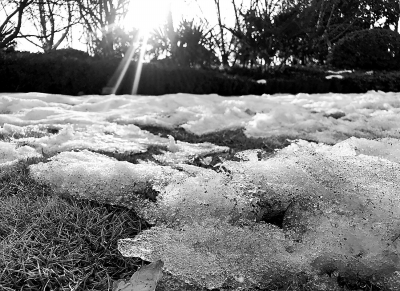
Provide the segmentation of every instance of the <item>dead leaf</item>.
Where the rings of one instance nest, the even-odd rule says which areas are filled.
[[[141,268],[136,272],[132,276],[128,282],[122,280],[118,280],[113,283],[113,291],[154,291],[156,287],[157,283],[162,277],[162,268],[164,264],[161,259],[157,261],[152,263]]]

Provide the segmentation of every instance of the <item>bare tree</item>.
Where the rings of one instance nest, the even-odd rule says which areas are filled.
[[[0,49],[6,48],[15,41],[19,34],[21,29],[23,15],[26,11],[27,7],[28,7],[36,0],[22,0],[18,1],[12,0],[2,0],[0,6],[0,11],[5,17],[2,23],[0,20]]]
[[[281,9],[281,3],[277,0],[251,0],[249,7],[243,7],[243,5],[239,8],[236,6],[234,1],[232,0],[235,13],[236,23],[234,28],[226,27],[225,28],[232,33],[235,39],[235,64],[238,60],[242,65],[251,67],[261,65],[267,67],[271,64],[272,59],[275,55],[276,51],[275,42],[275,35],[280,32],[274,25],[273,17],[278,13],[278,9]]]
[[[394,32],[395,31],[400,33],[399,27],[400,23],[400,2],[399,2],[396,8],[397,8],[396,10],[397,12],[396,15],[395,28]]]
[[[125,17],[128,10],[129,0],[75,0],[77,4],[82,22],[88,35],[88,45],[93,52],[95,52],[96,48],[100,48],[99,53],[104,56],[110,56],[114,54],[114,30]]]
[[[148,41],[151,45],[153,49],[150,49],[149,54],[152,55],[154,60],[158,60],[162,57],[167,57],[172,60],[177,58],[178,44],[178,40],[179,34],[178,30],[179,26],[176,30],[173,22],[172,14],[171,10],[169,10],[166,21],[163,25],[153,30],[150,37]]]
[[[223,66],[226,67],[228,66],[228,54],[226,49],[226,45],[224,37],[224,27],[222,23],[221,16],[220,0],[214,0],[215,6],[216,4],[217,13],[218,25],[220,30],[219,34],[219,38],[218,45],[221,51],[221,55],[222,61]]]
[[[47,52],[57,49],[66,38],[72,26],[77,24],[79,20],[79,16],[74,8],[75,4],[72,0],[54,1],[56,0],[36,0],[35,4],[30,6],[27,10],[30,22],[37,32],[37,34],[21,34],[21,37],[25,38],[31,43]],[[40,40],[40,43],[30,39],[32,38]]]

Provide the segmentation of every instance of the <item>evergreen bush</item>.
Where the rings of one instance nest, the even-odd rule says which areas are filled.
[[[334,67],[346,69],[380,70],[396,70],[400,69],[400,37],[399,33],[386,29],[375,28],[370,30],[360,30],[349,34],[343,38],[334,46],[331,57],[331,63]]]
[[[63,59],[69,59],[67,58],[74,59],[87,59],[91,58],[89,54],[86,52],[79,50],[71,48],[64,48],[66,49],[61,49],[53,50],[45,54],[46,55],[48,55],[48,57],[51,57]]]
[[[20,52],[5,54],[0,58],[0,79],[4,81],[0,83],[0,92],[40,92],[58,94],[76,95],[80,92],[86,94],[100,94],[102,89],[106,84],[118,65],[119,60],[96,60],[77,50],[68,49],[57,52],[53,52],[44,54],[38,53],[20,53]]]

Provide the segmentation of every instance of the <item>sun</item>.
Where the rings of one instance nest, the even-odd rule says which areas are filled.
[[[155,29],[161,25],[166,21],[168,13],[171,8],[171,0],[131,0],[129,10],[124,21],[124,25],[125,29],[129,29],[133,27],[139,29],[142,34],[145,34]]]

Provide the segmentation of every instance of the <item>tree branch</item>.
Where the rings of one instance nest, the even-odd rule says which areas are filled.
[[[12,32],[9,36],[4,38],[0,43],[0,48],[2,48],[6,47],[8,43],[9,43],[14,39],[16,38],[20,31],[22,23],[22,16],[25,8],[31,4],[34,0],[23,0],[15,11],[8,17],[6,19],[2,26],[0,28],[0,33],[3,31],[5,26],[12,16],[18,13],[18,20],[17,24],[14,28],[14,32]]]
[[[9,22],[13,16],[19,12],[20,7],[17,7],[11,14],[7,16],[7,17],[4,21],[2,25],[0,27],[0,35],[1,35],[3,31],[4,31],[6,26]]]

